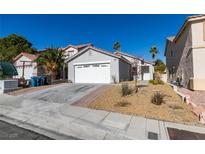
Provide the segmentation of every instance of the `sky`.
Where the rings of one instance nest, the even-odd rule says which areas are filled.
[[[138,56],[143,58],[146,60],[151,60],[151,55],[149,52],[150,48],[154,45],[158,47],[159,53],[156,57],[165,61],[164,53],[166,42],[166,37],[171,36],[175,36],[181,27],[185,20],[190,15],[176,14],[170,15],[164,14],[156,15],[145,15],[141,14],[135,15],[88,15],[84,14],[80,15],[54,15],[0,15],[0,37],[5,37],[9,35],[14,33],[22,36],[28,39],[33,45],[33,47],[39,50],[49,47],[64,47],[70,44],[75,44],[73,45],[88,43],[92,43],[94,46],[113,52],[113,46],[114,42],[119,41],[121,44],[121,51]]]

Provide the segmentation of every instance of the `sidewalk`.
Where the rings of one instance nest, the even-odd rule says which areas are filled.
[[[66,139],[71,137],[79,139],[122,139],[169,139],[167,129],[165,128],[169,127],[191,131],[201,133],[205,133],[205,128],[201,127],[192,126],[167,122],[140,117],[98,110],[93,110],[85,108],[74,106],[67,104],[59,104],[50,102],[35,100],[23,100],[19,97],[15,96],[4,95],[0,95],[0,110],[1,120],[5,120],[12,123],[24,128],[28,128],[39,133],[52,138],[59,139]]]

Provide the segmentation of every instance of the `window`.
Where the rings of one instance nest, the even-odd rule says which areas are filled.
[[[170,54],[171,58],[173,55],[174,54],[172,49],[171,48]]]

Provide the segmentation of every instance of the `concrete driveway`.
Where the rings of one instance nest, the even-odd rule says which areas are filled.
[[[47,89],[42,90],[33,92],[31,93],[29,93],[19,96],[23,99],[28,99],[45,101],[55,103],[67,103],[71,104],[72,102],[76,101],[82,97],[88,94],[101,86],[103,85],[99,84],[64,84],[62,85],[61,85]]]
[[[99,110],[95,110],[71,105],[73,102],[94,91],[98,91],[103,85],[91,84],[64,84],[66,85],[61,85],[51,88],[19,96],[0,95],[0,120],[13,124],[18,126],[44,135],[54,139],[170,139],[166,128],[173,128],[202,133],[205,134],[205,128],[201,127],[191,126],[167,122],[130,115],[128,115]]]

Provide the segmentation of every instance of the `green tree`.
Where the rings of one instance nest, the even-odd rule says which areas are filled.
[[[42,52],[35,61],[36,62],[38,63],[38,66],[40,66],[44,67],[48,74],[52,76],[51,77],[52,79],[56,79],[56,76],[59,70],[63,67],[64,61],[63,56],[63,52],[59,50],[56,48],[48,48],[47,50]]]
[[[166,66],[162,60],[158,59],[157,59],[155,63],[154,69],[156,73],[157,72],[158,72],[162,74],[165,70],[166,68]]]
[[[21,36],[14,34],[12,34],[8,36],[3,38],[0,38],[0,61],[7,61],[12,62],[13,58],[15,58],[18,54],[22,52],[33,53],[37,50],[33,48],[32,47],[32,43],[30,42],[25,38]]]
[[[154,64],[154,60],[157,54],[158,54],[158,50],[156,46],[152,46],[149,52],[150,52],[152,56],[152,60]]]
[[[113,48],[115,51],[120,51],[121,50],[121,46],[120,41],[119,43],[118,41],[114,43]]]

